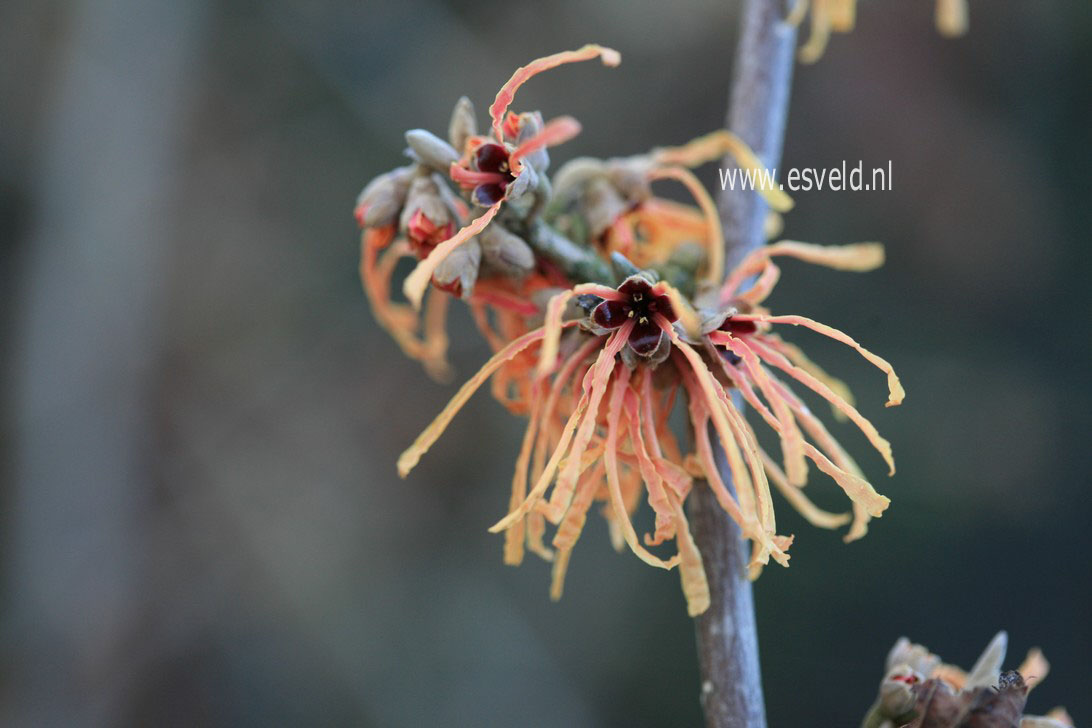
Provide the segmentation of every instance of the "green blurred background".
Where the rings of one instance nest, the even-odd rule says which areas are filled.
[[[0,295],[2,319],[0,723],[4,725],[137,726],[676,726],[701,724],[694,640],[676,578],[612,551],[596,517],[576,550],[563,602],[549,602],[547,565],[502,566],[500,539],[485,530],[503,512],[520,425],[484,394],[475,399],[407,482],[395,477],[394,459],[455,390],[427,379],[374,324],[359,288],[352,200],[366,180],[400,163],[405,128],[444,130],[454,100],[467,93],[482,112],[514,68],[534,57],[596,40],[623,52],[618,70],[587,63],[537,78],[520,93],[519,107],[578,116],[586,130],[553,157],[624,155],[690,139],[723,123],[739,3],[713,0],[522,3],[61,0],[7,0],[0,9]],[[886,649],[903,633],[967,667],[996,630],[1009,629],[1013,667],[1032,644],[1044,648],[1054,672],[1030,697],[1032,713],[1065,703],[1080,724],[1092,716],[1089,692],[1089,315],[1092,5],[1082,1],[971,1],[971,34],[952,42],[935,33],[931,0],[862,1],[855,33],[836,37],[817,66],[796,68],[784,166],[893,165],[892,192],[800,192],[784,235],[823,244],[876,239],[888,244],[888,266],[867,276],[787,264],[772,306],[838,326],[895,363],[909,394],[902,408],[883,409],[883,378],[849,352],[802,332],[791,337],[856,387],[862,409],[894,443],[900,471],[890,480],[856,432],[835,427],[894,504],[861,543],[810,528],[780,502],[781,530],[796,534],[791,570],[769,567],[755,588],[770,726],[855,726],[874,697]],[[464,310],[453,319],[453,359],[463,378],[487,356]],[[818,475],[811,495],[832,508],[843,499]]]

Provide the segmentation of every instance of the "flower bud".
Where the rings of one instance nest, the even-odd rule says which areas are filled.
[[[484,261],[492,268],[503,275],[514,278],[521,278],[533,269],[535,262],[533,250],[523,239],[509,231],[501,225],[495,223],[488,227],[478,236]]]
[[[582,198],[583,213],[588,225],[590,239],[599,240],[615,221],[628,210],[629,206],[616,189],[606,178],[595,178],[590,181],[586,188]]]
[[[432,169],[447,173],[451,164],[458,161],[459,155],[453,147],[446,142],[425,129],[414,129],[405,132],[405,138],[416,160]]]
[[[454,216],[446,203],[436,182],[429,177],[416,177],[410,186],[405,205],[401,215],[400,226],[418,257],[423,258],[437,245],[455,234],[456,228]]]
[[[397,218],[400,210],[405,203],[408,190],[413,177],[414,165],[394,169],[377,177],[366,185],[358,197],[354,209],[354,216],[361,227],[381,227],[393,223]]]
[[[505,198],[511,203],[519,200],[525,195],[536,190],[539,186],[540,178],[533,165],[524,163],[522,170],[508,186],[505,191]]]
[[[455,248],[437,267],[433,275],[433,283],[439,288],[465,300],[471,296],[478,276],[482,255],[482,248],[477,238],[472,238],[463,244]]]
[[[894,720],[904,717],[913,709],[916,699],[911,687],[923,681],[924,677],[906,665],[901,665],[889,672],[882,682],[880,687],[878,704],[881,715],[887,718]]]
[[[652,195],[647,175],[648,169],[645,163],[632,159],[612,160],[608,165],[607,176],[611,183],[620,195],[631,205],[637,204],[648,199]]]
[[[472,102],[464,95],[456,103],[448,126],[448,137],[449,141],[456,151],[460,153],[464,152],[468,140],[477,134],[477,127],[474,107]]]
[[[602,160],[590,157],[579,157],[568,162],[561,166],[553,179],[553,197],[555,201],[567,202],[578,197],[582,193],[585,186],[593,179],[605,175],[606,167]]]
[[[935,654],[931,653],[926,647],[920,644],[912,643],[905,637],[900,637],[889,652],[885,663],[888,673],[894,670],[899,666],[904,666],[921,675],[930,676],[941,664],[941,658]]]

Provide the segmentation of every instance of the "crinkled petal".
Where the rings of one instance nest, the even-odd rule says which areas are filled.
[[[498,140],[503,139],[501,127],[505,113],[510,105],[517,90],[529,79],[542,72],[565,64],[589,60],[600,57],[604,65],[611,67],[617,66],[621,60],[620,54],[615,50],[594,44],[588,44],[577,50],[561,52],[537,59],[524,66],[519,67],[508,81],[502,86],[489,110],[495,135]]]
[[[448,404],[407,450],[402,453],[398,460],[398,471],[401,477],[405,477],[416,465],[422,456],[441,435],[461,408],[485,381],[498,369],[528,347],[542,338],[545,333],[540,327],[516,339],[495,355],[469,380],[460,389]]]

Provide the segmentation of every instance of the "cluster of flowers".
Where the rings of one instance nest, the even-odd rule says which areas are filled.
[[[904,637],[899,639],[888,654],[878,697],[862,724],[862,728],[924,728],[929,725],[938,728],[1072,728],[1074,722],[1063,707],[1057,707],[1044,716],[1024,715],[1028,692],[1047,676],[1050,666],[1039,649],[1033,647],[1016,671],[1001,672],[1007,649],[1007,634],[1001,631],[992,640],[969,672],[945,663],[921,644],[913,644]]]
[[[518,69],[490,105],[490,133],[478,134],[472,105],[464,98],[456,104],[446,140],[420,129],[406,133],[412,163],[375,179],[361,193],[354,212],[363,232],[361,276],[376,317],[405,351],[436,376],[446,376],[444,316],[451,297],[464,299],[494,355],[397,461],[404,478],[442,433],[472,394],[492,378],[492,393],[509,411],[529,421],[516,461],[509,511],[491,530],[505,533],[504,560],[518,565],[527,549],[553,562],[552,597],[560,598],[569,558],[594,503],[600,500],[615,545],[662,569],[678,567],[690,614],[701,614],[710,604],[705,574],[682,504],[703,479],[753,546],[749,567],[753,578],[770,559],[787,566],[792,538],[776,533],[771,483],[807,520],[822,528],[850,525],[846,540],[860,538],[890,503],[865,478],[855,462],[788,384],[793,381],[830,402],[836,415],[854,422],[894,472],[891,446],[855,408],[850,392],[776,332],[785,326],[800,326],[850,346],[887,375],[890,406],[899,404],[905,394],[891,366],[844,333],[800,315],[774,315],[763,305],[781,275],[775,260],[784,256],[845,271],[868,271],[883,263],[883,247],[872,243],[827,247],[789,241],[768,244],[725,275],[723,233],[715,205],[691,168],[729,155],[742,167],[758,169],[762,164],[736,136],[722,130],[685,144],[623,159],[575,158],[550,178],[548,149],[579,133],[576,119],[507,111],[517,89],[535,74],[562,64],[599,58],[611,67],[621,60],[612,49],[592,45],[542,58]],[[822,511],[803,493],[810,462],[842,487],[853,505],[851,514]],[[737,405],[736,392],[779,437],[781,453],[766,453]],[[658,196],[651,187],[664,179],[681,182],[698,203],[687,206]],[[392,300],[392,274],[404,256],[419,261],[402,286],[406,302]],[[639,540],[631,518],[644,500],[655,515],[653,531]],[[686,413],[692,428],[686,448],[668,423],[676,409]],[[734,490],[723,482],[714,459],[714,438],[724,450]],[[773,218],[793,205],[782,191],[766,191]],[[547,546],[547,526],[556,528]]]
[[[806,17],[810,17],[809,38],[798,50],[798,57],[802,63],[814,63],[822,57],[832,32],[847,33],[853,30],[856,23],[856,12],[857,0],[796,0],[786,21],[793,25],[800,25]],[[935,22],[939,33],[950,38],[966,34],[969,24],[969,15],[967,0],[935,0]]]

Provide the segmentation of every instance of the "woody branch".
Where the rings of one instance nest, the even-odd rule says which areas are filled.
[[[695,539],[702,554],[711,592],[711,607],[696,619],[697,639],[702,683],[701,700],[709,728],[766,728],[752,589],[746,575],[746,545],[737,526],[723,514],[709,488],[696,488],[690,508]],[[742,138],[770,169],[779,165],[794,61],[795,29],[784,22],[783,0],[744,0],[741,15],[741,29],[734,67],[726,126]],[[764,243],[763,226],[768,207],[756,191],[723,190],[718,203],[725,236],[726,260],[729,269],[749,251]],[[723,481],[730,484],[730,474],[724,464],[723,453],[717,455]]]

